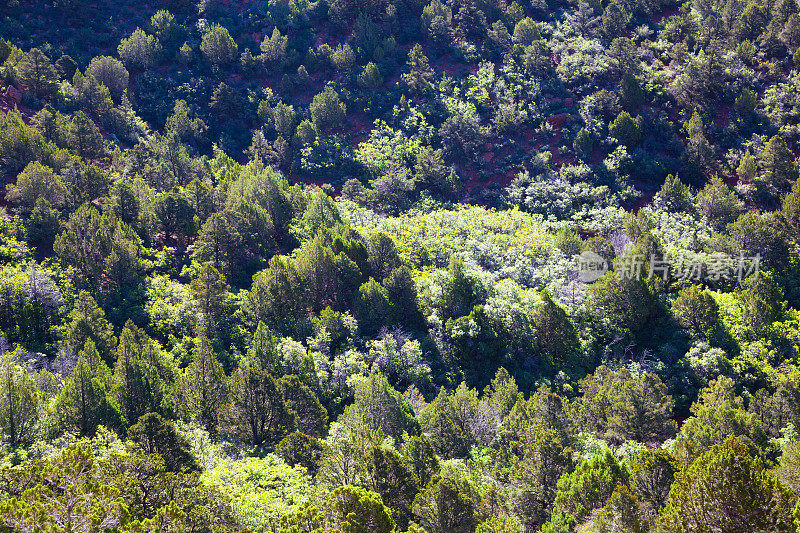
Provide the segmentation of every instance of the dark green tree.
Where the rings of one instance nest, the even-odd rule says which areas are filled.
[[[215,432],[219,422],[220,412],[228,397],[228,380],[208,338],[202,333],[196,341],[192,354],[192,361],[182,374],[176,386],[180,404],[180,411],[187,420],[196,419],[210,432]]]
[[[33,443],[36,438],[36,430],[39,420],[39,411],[42,400],[42,396],[39,387],[30,374],[13,359],[13,352],[8,352],[0,356],[0,427],[4,440],[13,449]]]
[[[422,487],[427,486],[430,481],[440,472],[440,462],[433,446],[430,441],[425,435],[411,437],[403,443],[401,450],[411,469]]]
[[[80,437],[92,436],[100,424],[112,428],[121,428],[124,424],[118,403],[112,394],[112,379],[111,370],[102,360],[92,340],[88,339],[79,355],[77,364],[56,398],[54,410],[57,414],[60,426],[65,430],[77,433]]]
[[[254,445],[274,444],[297,429],[297,414],[291,410],[284,399],[279,383],[267,372],[257,367],[245,364],[235,372],[232,379],[230,401],[225,416],[226,424],[234,433],[247,442]]]
[[[59,80],[58,71],[47,56],[38,48],[33,48],[23,55],[17,66],[17,71],[21,81],[24,86],[35,93],[39,97],[46,97],[52,95]]]
[[[148,413],[139,418],[138,422],[128,430],[128,436],[144,454],[157,454],[163,457],[165,468],[168,472],[190,473],[200,471],[200,466],[191,451],[191,443],[177,431],[173,422],[165,419],[155,413]]]
[[[665,506],[658,516],[658,531],[690,532],[695,531],[723,531],[733,533],[759,531],[791,532],[795,530],[792,512],[794,501],[791,491],[783,486],[764,466],[762,461],[749,455],[747,446],[737,438],[730,438],[699,457],[686,469],[677,474]]]
[[[291,374],[280,378],[278,384],[287,407],[297,415],[298,430],[312,437],[324,437],[327,432],[328,418],[327,410],[323,407],[316,395],[297,375]]]
[[[314,124],[318,131],[329,131],[341,126],[346,117],[346,107],[335,90],[330,86],[326,86],[322,92],[314,96],[309,108],[309,112]]]
[[[169,414],[169,386],[164,379],[164,366],[161,360],[160,347],[130,321],[122,329],[117,347],[113,378],[114,397],[127,423],[132,423],[148,412],[163,414]]]
[[[77,296],[73,307],[68,316],[63,335],[71,349],[77,352],[83,349],[86,342],[91,340],[95,349],[107,364],[113,363],[114,350],[116,343],[114,336],[113,326],[106,320],[104,311],[97,304],[93,297],[87,291],[80,291]]]
[[[409,72],[402,75],[403,80],[413,93],[423,95],[433,89],[433,83],[434,73],[429,64],[428,58],[424,54],[420,44],[417,44],[409,50],[408,61]]]
[[[680,324],[694,337],[707,339],[712,331],[719,324],[719,306],[711,295],[695,284],[682,290],[672,304],[672,310]]]
[[[415,497],[413,504],[413,512],[418,523],[429,533],[473,533],[478,522],[476,505],[474,499],[473,489],[466,487],[449,477],[443,476],[436,476],[424,490]]]
[[[374,446],[367,456],[366,475],[368,489],[380,495],[384,504],[392,510],[392,516],[400,528],[406,529],[412,517],[412,506],[415,497],[420,490],[418,479],[413,472],[404,457],[394,449],[378,446]]]
[[[391,533],[395,531],[395,524],[390,512],[382,502],[380,496],[375,493],[356,486],[342,486],[333,491],[325,503],[325,520],[328,525],[329,530],[345,533]]]

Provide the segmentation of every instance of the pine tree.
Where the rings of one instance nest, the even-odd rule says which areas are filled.
[[[317,130],[322,131],[328,131],[339,127],[346,118],[346,107],[337,93],[329,84],[321,93],[315,95],[309,107],[309,113]]]
[[[792,183],[797,179],[797,169],[794,163],[794,156],[782,137],[775,135],[769,140],[762,153],[760,159],[760,166],[765,171],[764,178],[767,182],[780,189],[784,188],[787,184]]]
[[[430,91],[433,87],[433,80],[434,74],[427,57],[423,53],[421,45],[417,44],[410,50],[407,64],[411,72],[403,74],[402,78],[406,85],[416,94],[424,94]]]
[[[39,97],[45,97],[50,95],[54,92],[59,79],[57,70],[48,57],[39,48],[33,48],[23,56],[17,67],[18,72],[23,85],[34,92]]]
[[[244,364],[234,373],[231,386],[230,401],[226,408],[225,419],[227,427],[246,442],[253,445],[274,444],[297,429],[297,414],[287,406],[277,381],[263,369],[250,364]]]
[[[439,474],[441,467],[439,459],[431,442],[425,435],[408,438],[402,445],[401,451],[418,481],[421,487],[425,487],[435,476]]]
[[[641,514],[641,508],[635,495],[624,485],[620,485],[614,491],[595,521],[595,525],[597,533],[614,533],[622,530],[628,533],[646,533],[649,529]]]
[[[638,144],[641,138],[641,133],[640,128],[636,121],[632,118],[630,114],[625,111],[621,111],[614,121],[609,126],[609,134],[614,137],[627,147],[630,148]]]
[[[200,48],[209,63],[211,63],[213,69],[218,71],[224,66],[235,60],[238,56],[238,47],[227,29],[219,25],[214,24],[209,27],[204,34],[201,41]]]
[[[122,331],[119,340],[113,378],[114,396],[127,423],[132,425],[143,415],[149,412],[167,413],[168,387],[162,375],[162,365],[158,346],[129,320]]]
[[[428,486],[428,487],[415,497],[413,504],[413,511],[417,521],[428,533],[472,533],[477,525],[477,512],[472,490],[449,477],[437,476]]]
[[[298,430],[312,437],[323,438],[327,432],[328,420],[328,413],[312,390],[296,375],[290,374],[280,378],[278,385],[282,393],[287,408],[297,414],[298,420]]]
[[[75,352],[83,349],[85,343],[90,339],[95,348],[106,363],[112,363],[114,350],[116,343],[113,326],[106,319],[106,314],[97,304],[91,294],[82,290],[75,299],[75,303],[67,318],[68,322],[64,331],[64,337]]]
[[[265,37],[260,46],[263,55],[260,58],[270,70],[277,70],[282,66],[286,56],[288,41],[288,37],[281,34],[277,27],[275,27],[270,37]]]
[[[681,291],[673,303],[672,308],[674,314],[683,327],[689,331],[691,335],[696,337],[707,338],[712,329],[719,323],[719,306],[711,295],[696,285],[693,285]]]
[[[145,70],[156,64],[162,49],[160,44],[155,36],[147,34],[142,28],[138,28],[128,37],[122,40],[117,50],[124,63],[130,68],[136,68]]]
[[[699,457],[686,469],[677,474],[665,506],[658,517],[659,531],[669,531],[679,533],[714,531],[724,531],[728,533],[750,533],[757,531],[795,532],[792,511],[795,500],[790,490],[781,485],[764,466],[762,460],[749,455],[747,445],[734,436]]]
[[[192,361],[182,374],[177,385],[181,412],[186,419],[197,419],[211,433],[215,432],[219,421],[220,411],[228,396],[228,389],[227,378],[219,361],[215,355],[210,340],[202,333],[196,341],[192,354]]]
[[[37,384],[26,370],[19,365],[13,358],[13,352],[7,352],[0,356],[0,430],[10,446],[15,449],[23,445],[32,443],[36,437],[35,433],[39,418],[39,408],[41,401],[41,393]]]
[[[96,159],[102,156],[104,151],[103,138],[98,126],[84,113],[80,110],[73,118],[69,128],[69,144],[80,156],[86,159]]]
[[[166,471],[171,472],[188,473],[200,471],[200,467],[191,451],[191,443],[177,431],[173,422],[165,419],[155,413],[148,413],[140,418],[138,422],[128,430],[128,437],[146,454],[158,454],[163,458]]]
[[[400,528],[406,529],[412,517],[412,505],[415,497],[420,489],[418,480],[402,455],[395,450],[375,445],[367,457],[366,475],[368,488],[381,496],[383,503],[392,510],[392,516]]]
[[[800,242],[800,178],[794,183],[790,192],[783,198],[781,213],[781,220],[788,233],[795,242]]]
[[[88,339],[79,355],[77,364],[71,375],[67,378],[62,389],[56,399],[54,410],[58,417],[62,428],[70,432],[75,432],[82,437],[92,436],[100,424],[112,428],[121,428],[125,424],[118,404],[112,393],[112,377],[111,370],[102,360],[92,340]]]
[[[569,370],[580,364],[580,344],[575,327],[563,308],[554,301],[546,290],[541,295],[541,303],[537,306],[533,317],[538,345],[548,363],[557,369]]]
[[[325,530],[347,533],[391,533],[395,531],[395,524],[390,512],[382,502],[379,495],[359,487],[351,486],[342,486],[332,491],[325,504],[325,519],[328,526]]]

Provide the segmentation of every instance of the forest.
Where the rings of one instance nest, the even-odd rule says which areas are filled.
[[[767,533],[800,532],[800,3],[785,0],[0,0],[0,533]]]

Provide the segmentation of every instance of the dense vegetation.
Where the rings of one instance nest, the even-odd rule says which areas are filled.
[[[795,0],[515,0],[117,0],[0,0],[0,342],[0,531],[172,531],[496,533],[543,532],[794,532],[800,524],[800,179],[800,7]],[[574,257],[584,251],[604,260],[611,269],[596,281],[583,278]],[[636,256],[669,259],[671,268],[640,277],[624,275]]]

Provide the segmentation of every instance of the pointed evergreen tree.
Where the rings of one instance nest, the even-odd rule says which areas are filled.
[[[409,466],[405,458],[396,450],[375,445],[367,456],[366,474],[367,486],[370,490],[380,495],[384,504],[392,510],[392,515],[400,528],[406,529],[412,517],[412,505],[415,497],[420,490],[419,482]]]
[[[263,370],[272,375],[279,375],[282,365],[281,356],[277,348],[280,339],[262,322],[259,321],[250,346],[247,353],[247,363],[252,366]]]
[[[219,421],[219,416],[221,408],[226,401],[228,393],[227,378],[219,361],[215,355],[210,340],[203,332],[196,341],[192,354],[192,362],[184,371],[178,383],[178,393],[180,400],[180,412],[185,419],[197,419],[210,432],[215,432]]]
[[[112,393],[112,374],[108,366],[102,361],[93,341],[88,339],[79,355],[77,364],[71,375],[67,378],[62,389],[57,396],[54,410],[59,420],[60,426],[67,431],[76,433],[81,437],[92,436],[100,424],[112,428],[120,428],[124,426],[124,421],[118,404]]]
[[[800,178],[794,182],[790,192],[783,198],[781,213],[781,220],[789,236],[796,242],[800,242]]]
[[[637,499],[626,486],[621,485],[616,488],[604,507],[598,515],[595,525],[597,533],[615,533],[621,531],[628,533],[646,533],[649,529],[641,515],[642,511]]]
[[[165,413],[167,407],[166,402],[168,393],[167,386],[159,371],[161,366],[159,347],[129,320],[122,331],[119,340],[113,378],[115,398],[127,423],[132,425],[143,415],[149,412]]]
[[[765,468],[761,459],[749,455],[747,445],[734,436],[699,457],[686,469],[677,474],[667,501],[658,518],[658,530],[679,533],[722,531],[729,533],[751,533],[755,531],[794,532],[795,528],[792,513],[796,498]]]
[[[421,45],[417,43],[410,49],[407,64],[410,71],[402,75],[403,82],[416,94],[423,94],[433,89],[433,83],[434,73],[429,63],[428,59],[424,54]]]
[[[298,420],[298,430],[310,436],[321,438],[327,433],[328,419],[328,413],[312,390],[295,374],[283,376],[278,383],[287,408],[296,413]]]
[[[784,139],[778,135],[774,135],[768,142],[763,151],[760,158],[760,165],[765,172],[764,179],[769,183],[780,189],[793,182],[797,179],[798,175],[797,169],[794,163],[794,155],[787,145]]]
[[[146,454],[158,454],[163,458],[165,467],[168,472],[190,473],[200,471],[200,466],[191,452],[191,443],[177,431],[173,422],[165,419],[155,413],[148,413],[141,417],[137,423],[129,429],[128,436]]]
[[[92,341],[93,347],[107,364],[112,364],[116,340],[114,336],[113,326],[106,320],[104,310],[98,306],[92,295],[85,291],[80,291],[75,301],[74,305],[67,318],[68,322],[64,330],[64,337],[71,349],[78,353],[88,341]]]
[[[247,362],[234,372],[231,385],[230,402],[226,407],[225,420],[227,428],[246,442],[253,445],[274,444],[297,429],[297,415],[287,406],[278,383],[268,372]]]
[[[13,450],[22,445],[33,443],[36,437],[35,432],[39,419],[39,408],[41,401],[41,393],[38,386],[29,373],[14,360],[12,352],[8,352],[0,356],[0,432]]]
[[[542,301],[536,308],[534,315],[534,325],[539,347],[548,362],[555,368],[569,370],[580,364],[580,344],[575,327],[564,309],[555,302],[546,290],[540,294]]]
[[[33,48],[24,55],[17,66],[17,71],[21,80],[23,85],[34,92],[38,98],[44,97],[53,94],[59,79],[57,70],[48,57],[38,48]]]

